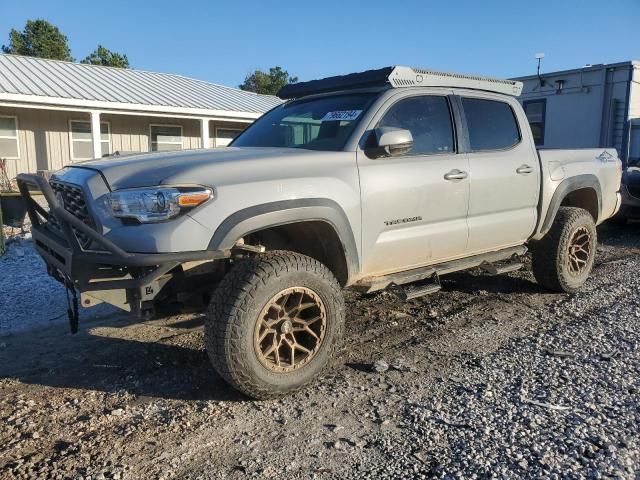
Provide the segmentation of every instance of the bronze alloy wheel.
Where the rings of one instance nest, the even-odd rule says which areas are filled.
[[[325,336],[327,317],[325,308],[322,301],[315,292],[305,287],[292,287],[281,291],[269,300],[259,315],[254,334],[254,349],[261,364],[269,370],[280,373],[288,373],[303,367],[314,357],[321,347]]]
[[[573,234],[569,243],[569,250],[567,260],[569,272],[573,275],[581,275],[588,266],[592,251],[591,240],[591,233],[586,227],[582,226],[577,229]]]
[[[576,207],[560,206],[550,229],[540,241],[531,242],[532,252],[532,268],[535,278],[540,285],[552,291],[567,293],[575,293],[583,286],[593,266],[597,239],[597,232],[593,216],[587,210]]]

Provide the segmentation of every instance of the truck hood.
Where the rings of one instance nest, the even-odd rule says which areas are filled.
[[[71,167],[95,170],[101,174],[112,190],[183,183],[208,185],[211,175],[225,170],[224,165],[233,163],[233,170],[242,170],[245,176],[258,161],[263,166],[270,164],[269,160],[281,160],[285,157],[315,155],[328,152],[319,152],[290,148],[229,147],[225,148],[138,154],[107,157],[75,164]]]

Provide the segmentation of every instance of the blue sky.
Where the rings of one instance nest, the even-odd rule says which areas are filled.
[[[68,36],[74,58],[83,58],[99,44],[128,55],[133,68],[176,73],[236,87],[252,69],[279,65],[303,80],[396,64],[505,77],[535,73],[534,53],[544,51],[543,71],[573,68],[589,63],[608,63],[640,58],[640,0],[454,1],[357,1],[311,0],[283,1],[132,1],[39,1],[3,1],[0,17],[0,43],[7,43],[10,27],[21,29],[27,19],[44,18],[55,24]]]

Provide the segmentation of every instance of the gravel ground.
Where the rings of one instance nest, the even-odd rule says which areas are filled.
[[[251,401],[227,387],[209,365],[204,350],[201,316],[185,314],[139,324],[110,309],[83,312],[80,334],[69,335],[63,319],[45,322],[65,309],[61,289],[53,291],[38,261],[23,244],[23,257],[11,250],[7,258],[0,261],[3,317],[8,310],[14,315],[0,344],[0,478],[167,478],[295,478],[640,478],[640,302],[638,298],[640,257],[640,224],[624,228],[602,227],[595,271],[581,294],[554,295],[539,288],[528,270],[494,277],[474,273],[445,276],[441,293],[404,303],[388,292],[369,297],[347,294],[348,322],[345,343],[332,369],[307,390],[277,401]]]
[[[5,255],[0,257],[0,337],[20,331],[48,325],[66,322],[67,302],[63,286],[46,274],[45,265],[43,261],[33,248],[29,233],[19,234],[16,229],[9,238]],[[83,310],[83,316],[91,318],[104,315],[113,309],[101,305],[99,308]]]
[[[64,298],[64,290],[61,285],[43,273],[44,263],[34,250],[28,236],[23,237],[16,235],[11,238],[6,254],[0,258],[0,290],[2,294],[0,298],[0,336],[7,335],[13,332],[31,328],[35,325],[42,325],[54,320],[62,315],[66,315],[66,302]],[[27,291],[37,293],[36,295],[27,295]]]

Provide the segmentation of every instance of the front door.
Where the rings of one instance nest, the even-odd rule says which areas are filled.
[[[469,193],[468,160],[465,154],[457,154],[450,99],[444,95],[413,95],[394,96],[385,112],[374,124],[372,129],[383,126],[402,128],[411,131],[414,143],[411,151],[406,155],[391,157],[371,158],[364,152],[358,151],[358,165],[361,182],[363,226],[363,265],[366,275],[389,273],[434,263],[462,255],[466,250],[468,231],[466,219]]]
[[[515,112],[522,112],[513,99],[513,107],[503,96],[488,100],[485,93],[482,98],[464,94],[461,98],[469,144],[469,167],[470,189],[468,218],[469,232],[469,253],[480,253],[505,247],[523,244],[533,232],[536,224],[540,182],[540,166],[526,118],[518,118]]]

